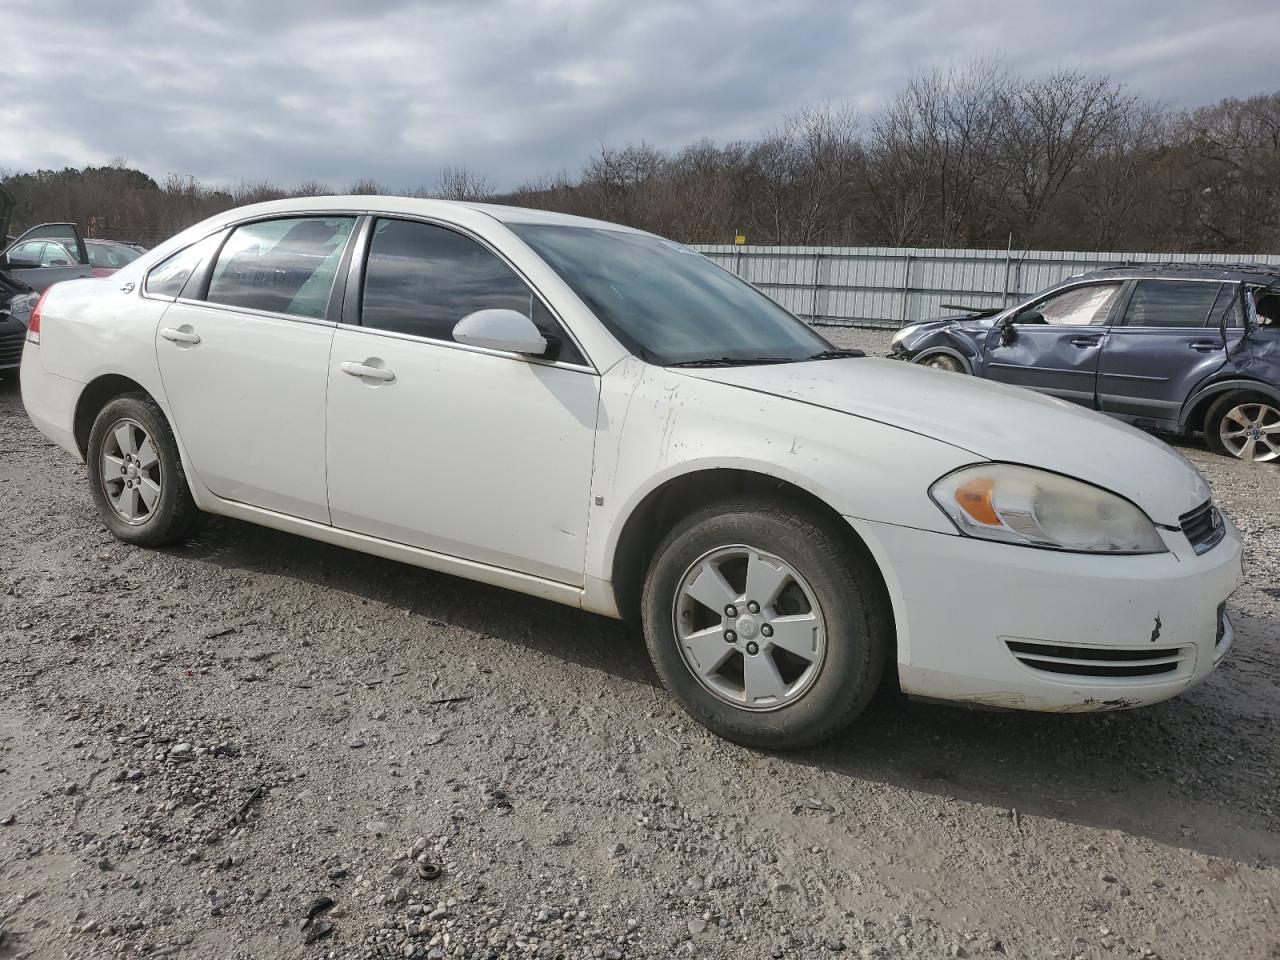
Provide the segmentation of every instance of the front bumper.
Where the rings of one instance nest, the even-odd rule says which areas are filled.
[[[0,314],[0,371],[16,369],[20,366],[25,339],[26,327],[20,320],[7,314]]]
[[[1181,532],[1163,532],[1171,552],[1144,556],[1100,556],[1033,549],[850,519],[886,574],[897,625],[900,686],[913,696],[996,707],[1065,712],[1123,708],[1157,702],[1179,694],[1203,680],[1226,655],[1234,636],[1224,602],[1242,581],[1240,536],[1229,520],[1223,541],[1197,557]]]

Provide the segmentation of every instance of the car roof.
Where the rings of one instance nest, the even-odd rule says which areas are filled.
[[[461,208],[483,213],[505,224],[551,224],[592,228],[634,233],[643,233],[629,227],[604,221],[530,208],[468,201],[458,201],[371,194],[372,195],[312,196],[270,201],[229,210],[216,219],[230,223],[282,213],[325,211],[334,213],[349,212],[369,212],[428,217],[433,216],[447,217],[450,212]]]
[[[1095,271],[1078,276],[1073,280],[1090,279],[1171,279],[1253,283],[1271,285],[1280,282],[1280,266],[1251,263],[1182,262],[1178,263],[1160,263],[1134,264]]]

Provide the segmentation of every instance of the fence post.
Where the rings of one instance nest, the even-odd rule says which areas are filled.
[[[812,300],[810,316],[811,321],[817,319],[818,313],[817,309],[818,303],[820,279],[820,272],[823,254],[820,252],[815,252],[814,257],[814,269],[812,289]]]
[[[902,297],[902,304],[899,321],[899,327],[905,326],[907,321],[909,292],[910,291],[911,271],[911,267],[914,256],[910,253],[904,253],[905,262],[904,277],[901,291]]]
[[[1009,297],[1009,287],[1011,264],[1012,232],[1008,234],[1008,241],[1006,250],[1004,278],[1004,287],[1002,295],[1002,307],[1007,306]]]
[[[738,276],[741,276],[739,265],[739,259],[740,247],[736,245],[733,250],[732,263],[731,265],[733,273]]]

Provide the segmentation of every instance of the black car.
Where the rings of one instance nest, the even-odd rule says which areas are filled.
[[[17,369],[20,365],[27,324],[39,293],[60,280],[94,276],[88,252],[79,228],[72,223],[50,223],[33,227],[12,241],[0,244],[0,374]],[[15,198],[0,184],[0,241],[6,237]]]
[[[1168,264],[1103,270],[1069,279],[1012,308],[941,318],[904,327],[893,338],[891,357],[1031,388],[1108,413],[1139,426],[1182,436],[1202,431],[1211,448],[1247,461],[1280,461],[1280,268],[1254,265]]]

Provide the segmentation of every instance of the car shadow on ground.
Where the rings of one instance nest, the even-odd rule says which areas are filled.
[[[778,762],[813,771],[802,781],[827,792],[823,799],[838,807],[841,789],[851,781],[874,781],[935,798],[940,805],[955,799],[1105,829],[1114,829],[1245,863],[1280,861],[1280,834],[1267,819],[1267,785],[1252,782],[1254,768],[1207,783],[1222,771],[1221,744],[1234,732],[1217,696],[1202,688],[1174,701],[1135,711],[1078,716],[982,711],[912,702],[887,689],[858,722],[836,740],[819,748],[779,757]],[[197,539],[174,554],[229,569],[290,578],[362,599],[400,607],[425,620],[434,620],[608,675],[624,683],[654,686],[657,682],[636,628],[553,603],[224,518],[210,520]]]

